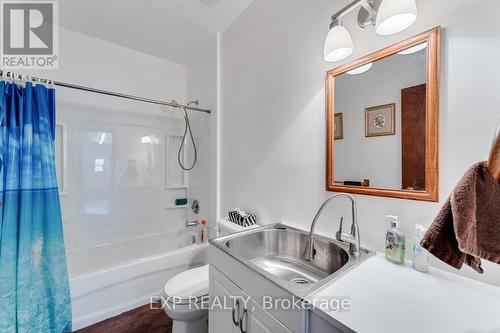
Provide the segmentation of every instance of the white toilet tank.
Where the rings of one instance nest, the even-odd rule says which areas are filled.
[[[223,218],[218,222],[219,236],[220,237],[239,232],[259,227],[259,225],[257,224],[251,226],[245,227],[239,225],[230,221],[229,218],[225,217],[227,218]]]

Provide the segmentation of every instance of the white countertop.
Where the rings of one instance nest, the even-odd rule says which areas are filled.
[[[371,257],[341,277],[322,288],[308,299],[318,301],[326,297],[349,296],[351,301],[351,311],[341,312],[324,311],[323,315],[341,323],[359,333],[395,332],[416,333],[448,332],[487,333],[500,333],[500,288],[440,270],[431,268],[429,273],[421,273],[407,266],[390,264],[380,253]]]

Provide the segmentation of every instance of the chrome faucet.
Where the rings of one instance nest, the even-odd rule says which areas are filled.
[[[352,219],[351,232],[350,234],[342,232],[343,217],[340,223],[340,227],[336,234],[336,240],[344,242],[350,244],[350,252],[354,257],[358,257],[361,253],[359,229],[359,226],[357,222],[357,211],[355,198],[352,195],[344,193],[339,193],[332,196],[325,201],[321,206],[317,212],[313,220],[310,231],[308,240],[305,247],[303,255],[303,259],[309,261],[313,260],[315,255],[314,242],[314,231],[316,223],[320,216],[326,206],[331,200],[340,196],[344,196],[350,199],[352,206]]]
[[[186,228],[192,227],[196,227],[199,223],[199,221],[197,220],[192,221],[186,220],[185,223]]]

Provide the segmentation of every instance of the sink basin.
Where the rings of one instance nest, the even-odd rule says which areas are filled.
[[[349,245],[328,238],[315,235],[315,255],[313,260],[309,261],[302,259],[302,254],[304,250],[309,236],[307,232],[281,224],[275,224],[216,239],[212,243],[232,256],[272,280],[279,285],[296,295],[304,297],[311,293],[328,281],[338,276],[364,259],[369,255],[369,251],[363,250],[361,256],[355,258],[349,254]]]
[[[313,261],[307,261],[301,258],[302,253],[306,245],[308,235],[294,230],[286,229],[275,228],[259,231],[231,239],[225,242],[225,246],[233,253],[242,258],[246,259],[255,265],[272,274],[287,281],[304,284],[314,283],[325,278],[331,274],[337,271],[348,262],[349,258],[348,252],[334,243],[318,240],[315,244],[316,254]]]

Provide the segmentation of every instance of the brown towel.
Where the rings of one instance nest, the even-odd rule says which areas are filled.
[[[478,272],[483,273],[480,258],[488,260],[495,263],[500,264],[500,185],[489,172],[486,162],[481,162],[470,168],[459,182],[455,188],[421,242],[422,246],[439,259],[458,269],[462,267],[464,262]]]

